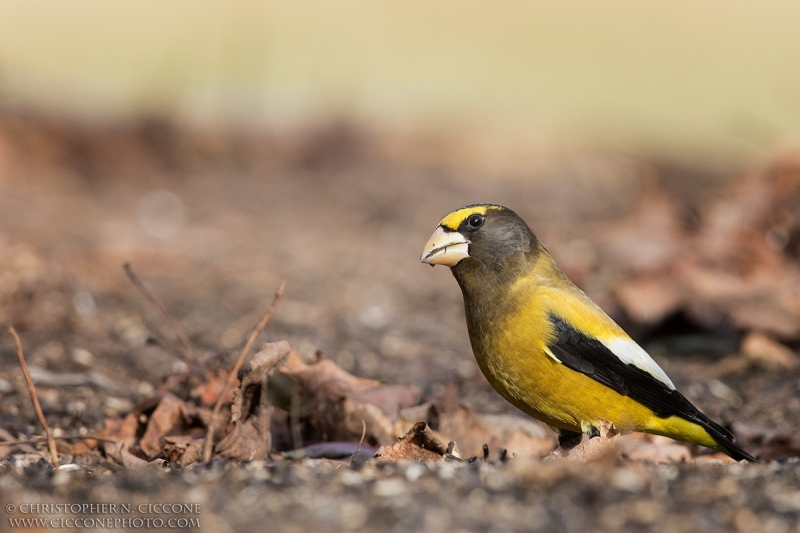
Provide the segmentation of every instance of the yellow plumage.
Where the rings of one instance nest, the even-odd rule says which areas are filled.
[[[734,444],[729,433],[709,420],[677,393],[663,370],[610,318],[563,274],[549,254],[521,220],[511,211],[500,206],[478,205],[460,209],[445,217],[426,248],[422,261],[450,266],[462,289],[471,344],[479,366],[490,383],[507,401],[528,414],[556,428],[576,433],[591,433],[601,419],[612,421],[620,430],[654,433],[716,449],[740,458],[754,459]],[[655,395],[669,408],[675,400],[675,413],[657,412],[647,405],[650,395],[640,384],[652,384]],[[588,357],[563,342],[571,334],[590,350]],[[616,389],[603,383],[616,383],[617,372],[640,388],[621,383]],[[560,321],[564,336],[561,341],[554,320]]]
[[[548,254],[537,262],[536,271],[512,284],[509,299],[518,308],[516,313],[495,324],[496,331],[471,340],[475,356],[482,371],[494,388],[508,401],[526,413],[555,427],[581,433],[586,422],[597,424],[599,417],[611,421],[621,430],[650,432],[714,448],[718,445],[702,427],[673,416],[665,419],[658,418],[653,411],[627,396],[622,395],[587,376],[571,370],[548,355],[545,345],[557,335],[547,319],[550,312],[557,314],[577,330],[591,337],[605,340],[617,338],[630,339],[626,333],[581,291],[565,278],[552,271],[556,266]]]

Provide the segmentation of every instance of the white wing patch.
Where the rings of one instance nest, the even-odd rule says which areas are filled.
[[[675,386],[666,374],[650,356],[647,352],[638,345],[634,341],[622,338],[611,341],[602,340],[601,342],[624,363],[633,365],[638,368],[648,373],[674,390]]]
[[[563,364],[561,360],[556,357],[552,352],[549,347],[545,346],[544,345],[544,350],[546,354],[556,362],[560,364]]]

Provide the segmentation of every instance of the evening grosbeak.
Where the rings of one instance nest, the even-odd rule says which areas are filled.
[[[660,366],[602,310],[566,277],[524,221],[511,210],[498,205],[478,204],[456,210],[443,219],[425,246],[421,259],[424,264],[449,266],[463,293],[467,324],[473,352],[483,373],[497,392],[516,407],[556,429],[562,448],[570,448],[580,442],[582,435],[598,436],[602,418],[609,421],[622,431],[641,431],[701,445],[723,452],[738,460],[757,461],[754,457],[734,443],[734,436],[695,407],[680,393]]]

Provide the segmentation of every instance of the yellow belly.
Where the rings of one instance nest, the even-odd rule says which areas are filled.
[[[493,342],[473,344],[473,348],[480,368],[494,389],[509,402],[524,412],[554,427],[576,432],[585,432],[588,425],[599,426],[599,418],[613,422],[617,428],[623,431],[639,431],[657,434],[718,449],[718,445],[708,433],[700,426],[677,417],[659,418],[652,410],[627,396],[622,395],[589,377],[567,367],[548,356],[541,346],[528,346],[511,334]]]
[[[476,353],[479,365],[490,384],[508,401],[526,413],[555,427],[573,431],[581,431],[582,422],[596,425],[599,417],[611,421],[621,430],[637,431],[643,429],[643,422],[653,416],[651,410],[584,375],[574,371],[555,361],[542,350],[526,350],[523,354],[512,357],[504,356],[505,350],[500,353]]]

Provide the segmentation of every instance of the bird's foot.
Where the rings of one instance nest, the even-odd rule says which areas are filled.
[[[586,462],[600,460],[614,460],[618,458],[621,452],[620,433],[613,423],[600,418],[598,421],[600,425],[598,437],[588,439],[569,450],[564,450],[562,445],[552,454],[559,455],[567,460]]]
[[[576,432],[560,429],[558,431],[558,442],[559,446],[556,450],[568,451],[576,446],[581,442],[583,435],[581,432]]]

